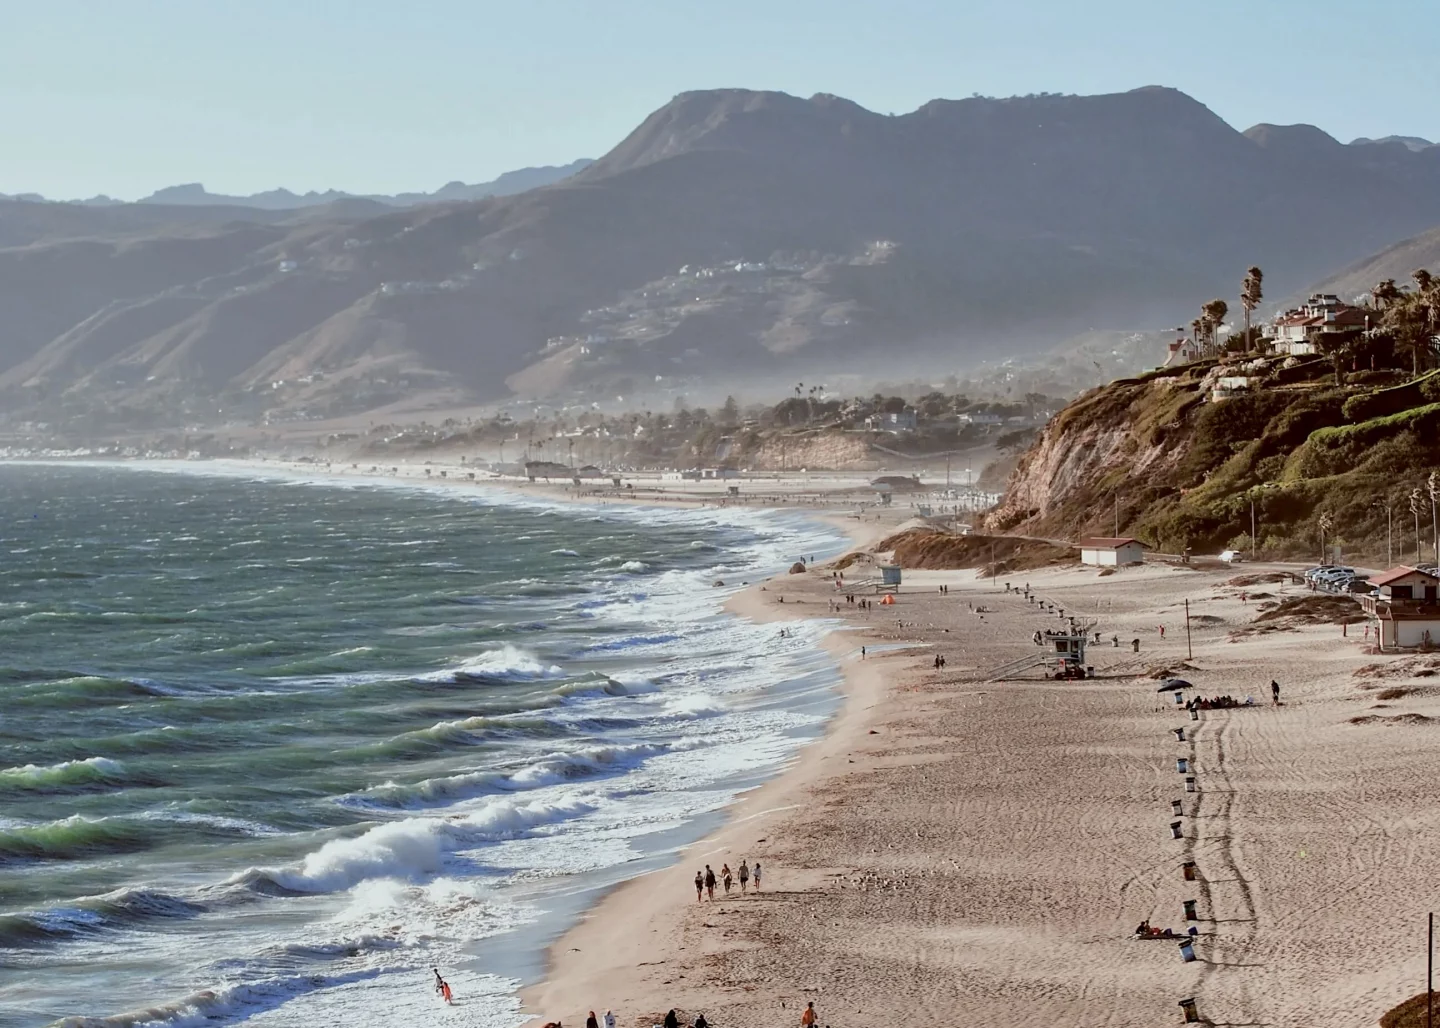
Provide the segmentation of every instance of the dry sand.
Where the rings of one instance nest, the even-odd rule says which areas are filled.
[[[1440,813],[1433,796],[1440,767],[1440,721],[1350,719],[1415,714],[1440,717],[1440,694],[1420,680],[1355,678],[1355,669],[1380,660],[1328,625],[1229,640],[1257,612],[1221,574],[1149,566],[1104,577],[1076,569],[1028,575],[1037,593],[1098,621],[1107,643],[1091,651],[1094,681],[986,681],[981,671],[1035,651],[1030,635],[1059,621],[972,572],[911,572],[897,607],[844,613],[861,630],[829,637],[846,671],[846,702],[826,737],[803,752],[791,770],[738,801],[726,826],[687,850],[675,866],[620,886],[552,948],[550,975],[524,994],[528,1011],[579,1026],[587,1010],[613,1009],[621,1025],[648,1028],[672,1007],[722,1028],[797,1025],[806,1000],[815,1000],[822,1026],[921,1024],[1136,1026],[1181,1023],[1180,998],[1196,996],[1202,1018],[1220,1025],[1364,1026],[1424,984],[1424,914],[1433,904],[1426,836]],[[1184,675],[1205,694],[1254,695],[1255,708],[1205,712],[1193,723],[1110,635],[1143,640],[1139,664],[1179,666],[1187,656],[1182,601],[1191,601],[1194,657]],[[831,587],[816,573],[774,580],[739,597],[740,611],[756,618],[827,616]],[[761,860],[765,892],[696,905],[692,883],[697,867]],[[1199,901],[1197,961],[1183,964],[1175,941],[1135,941],[1130,931],[1142,920],[1184,931],[1182,899]],[[1176,756],[1192,760],[1200,791],[1186,796]],[[1170,837],[1170,801],[1184,799],[1183,840]],[[1419,689],[1376,709],[1378,688],[1408,685]],[[858,660],[859,646],[912,644]],[[1270,679],[1283,684],[1283,706],[1269,706]],[[1203,882],[1182,880],[1185,860],[1197,862]],[[944,672],[931,668],[936,651],[948,657]]]

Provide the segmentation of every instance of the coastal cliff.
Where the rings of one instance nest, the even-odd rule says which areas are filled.
[[[1333,361],[1323,358],[1259,358],[1203,361],[1116,381],[1083,394],[1051,420],[1011,474],[1002,503],[988,518],[988,527],[1026,535],[1074,539],[1086,535],[1133,535],[1161,551],[1251,549],[1251,510],[1254,503],[1256,549],[1274,557],[1318,554],[1323,521],[1327,542],[1377,555],[1386,554],[1387,505],[1395,554],[1414,554],[1418,535],[1424,556],[1431,554],[1433,533],[1429,475],[1440,463],[1440,371],[1415,377],[1396,371],[1353,371],[1337,384]]]

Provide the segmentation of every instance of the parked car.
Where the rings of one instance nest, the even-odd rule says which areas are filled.
[[[1241,552],[1236,550],[1225,550],[1219,556],[1220,560],[1227,563],[1236,563],[1243,561],[1243,556]]]

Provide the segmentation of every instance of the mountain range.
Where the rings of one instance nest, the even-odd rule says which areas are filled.
[[[0,205],[0,393],[11,417],[43,415],[100,432],[120,424],[326,418],[431,397],[453,402],[547,395],[585,400],[793,381],[793,376],[956,368],[978,358],[1025,352],[1077,331],[1181,324],[1210,296],[1234,297],[1246,266],[1261,264],[1268,293],[1278,297],[1440,223],[1440,148],[1395,141],[1341,143],[1314,126],[1259,125],[1238,132],[1193,98],[1171,88],[1147,87],[1120,94],[937,100],[903,116],[880,115],[842,98],[730,89],[680,94],[580,172],[526,192],[391,208],[357,197],[291,210],[159,202],[101,207],[16,202]]]
[[[474,184],[452,181],[431,192],[414,192],[395,194],[355,194],[332,189],[298,194],[282,188],[241,196],[209,193],[202,184],[194,183],[165,187],[137,201],[141,204],[172,206],[228,206],[284,211],[332,204],[344,200],[367,200],[382,207],[407,207],[422,204],[484,199],[489,196],[507,196],[561,181],[593,163],[590,159],[579,159],[566,165],[531,167],[505,172],[492,181]],[[85,200],[51,201],[39,194],[29,193],[18,195],[0,194],[0,200],[17,200],[40,203],[62,202],[94,207],[118,206],[124,202],[102,194]]]

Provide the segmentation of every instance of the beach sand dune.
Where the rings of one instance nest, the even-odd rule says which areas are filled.
[[[1440,714],[1440,696],[1419,688],[1377,709],[1377,690],[1405,682],[1352,675],[1375,660],[1332,624],[1231,639],[1258,611],[1221,575],[1151,566],[1101,578],[1088,571],[1032,572],[1029,585],[1073,614],[1094,617],[1106,642],[1090,652],[1099,677],[1084,682],[988,681],[983,671],[1034,651],[1031,634],[1060,620],[971,571],[909,574],[897,607],[842,613],[859,630],[833,633],[829,644],[848,670],[848,701],[826,738],[807,749],[790,772],[744,797],[725,826],[684,853],[676,866],[621,886],[553,948],[551,974],[524,996],[529,1010],[581,1024],[586,1009],[613,1008],[623,1025],[653,1025],[671,1006],[725,1028],[797,1024],[808,999],[827,1025],[922,1024],[1141,1026],[1181,1022],[1178,1000],[1195,996],[1202,1016],[1215,1023],[1326,1026],[1366,1025],[1424,983],[1424,916],[1435,900],[1430,871],[1440,770],[1440,723],[1401,718],[1352,724],[1358,715]],[[739,605],[749,616],[829,616],[830,585],[814,571],[744,594]],[[696,868],[744,858],[765,866],[765,892],[696,905],[691,881]],[[1257,706],[1205,712],[1196,723],[1143,672],[1155,665],[1181,667],[1202,694],[1254,696]],[[1131,930],[1140,922],[1198,933],[1195,962],[1183,963],[1177,940],[1136,941]],[[1189,760],[1200,791],[1187,795],[1176,757]],[[1171,800],[1183,801],[1182,839],[1171,838]],[[1187,659],[1183,604],[1191,603],[1193,657]],[[1282,682],[1284,705],[1269,704],[1270,679]],[[1184,900],[1196,900],[1198,921],[1185,922]],[[1183,880],[1184,862],[1196,863],[1201,881]]]

